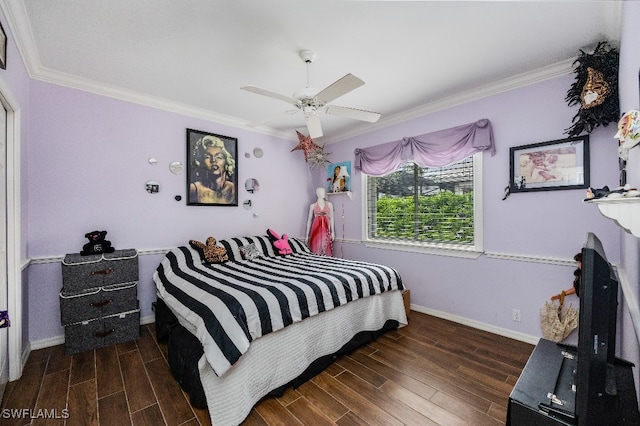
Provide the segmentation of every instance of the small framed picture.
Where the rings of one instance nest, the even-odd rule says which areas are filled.
[[[238,142],[236,138],[191,129],[187,129],[187,205],[218,206],[238,206],[238,166],[237,162]]]
[[[6,69],[7,43],[7,37],[4,29],[1,23],[0,24],[0,68],[2,69]]]
[[[575,189],[585,188],[589,187],[589,135],[514,147],[510,147],[510,192],[522,192]]]
[[[351,161],[329,164],[328,169],[327,186],[326,193],[329,194],[345,193],[351,191],[351,184],[350,180],[351,170]]]

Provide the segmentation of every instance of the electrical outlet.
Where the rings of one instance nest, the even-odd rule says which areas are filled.
[[[516,322],[520,322],[520,310],[514,308],[512,311],[512,320]]]

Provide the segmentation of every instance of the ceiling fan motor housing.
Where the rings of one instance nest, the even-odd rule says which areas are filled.
[[[306,100],[312,100],[315,98],[318,91],[317,89],[308,87],[304,88],[296,91],[293,95],[294,98],[299,100],[303,102]]]
[[[315,60],[316,56],[315,52],[311,50],[301,50],[299,54],[302,60],[306,63],[311,63]]]

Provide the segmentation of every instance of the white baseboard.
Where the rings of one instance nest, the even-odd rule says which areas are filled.
[[[64,334],[59,336],[56,336],[31,342],[29,344],[31,351],[45,348],[62,344],[64,344],[65,340]]]
[[[517,332],[477,321],[449,313],[428,308],[413,304],[410,304],[411,310],[413,310],[447,320],[495,334],[534,345],[538,343],[540,337]]]
[[[538,343],[539,337],[517,332],[499,327],[494,326],[453,314],[428,308],[411,303],[411,310],[412,310],[455,322],[461,324],[516,340],[532,344],[534,345]],[[23,354],[23,367],[32,349],[36,350],[58,345],[63,344],[65,340],[64,335],[49,338],[31,342],[27,346]],[[141,318],[140,322],[141,326],[155,322],[155,315],[150,315]]]
[[[150,316],[142,317],[140,320],[140,324],[143,325],[144,325],[156,322],[155,321],[155,315],[148,315]]]
[[[26,360],[31,351],[45,348],[62,344],[66,341],[64,335],[58,336],[31,342],[27,346],[23,355],[23,367],[26,362]],[[140,324],[143,325],[149,324],[155,322],[155,315],[151,315],[140,318]]]
[[[31,344],[29,343],[23,348],[23,352],[21,358],[21,363],[22,367],[21,370],[23,373],[24,369],[24,365],[25,366],[32,349],[31,348]]]

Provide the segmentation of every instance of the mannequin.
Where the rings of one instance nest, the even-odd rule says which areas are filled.
[[[306,231],[307,241],[311,251],[317,254],[333,256],[332,241],[335,237],[334,226],[334,213],[332,203],[326,200],[326,193],[323,187],[316,188],[317,201],[310,205]]]

